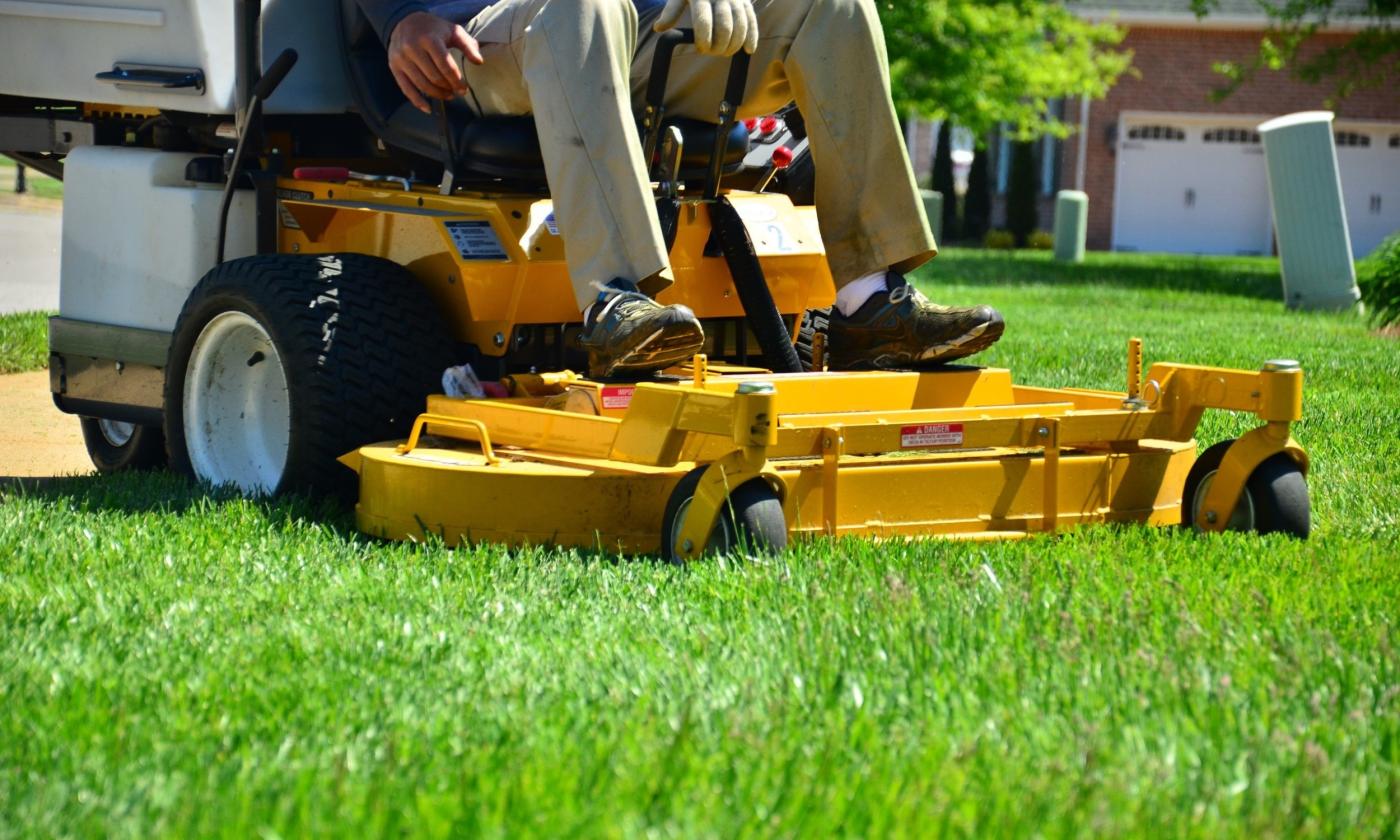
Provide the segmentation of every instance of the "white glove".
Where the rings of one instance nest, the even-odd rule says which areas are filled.
[[[751,0],[668,0],[654,27],[655,31],[660,32],[673,28],[679,21],[687,5],[691,7],[696,46],[699,53],[731,56],[741,48],[752,54],[756,49],[759,35],[755,9]]]

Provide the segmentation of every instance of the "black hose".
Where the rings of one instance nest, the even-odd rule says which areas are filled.
[[[768,367],[775,373],[796,373],[804,370],[793,343],[793,338],[775,303],[742,218],[727,198],[723,196],[710,205],[712,223],[748,321],[756,336]]]

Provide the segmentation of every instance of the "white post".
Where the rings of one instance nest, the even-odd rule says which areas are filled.
[[[1333,133],[1333,114],[1329,112],[1302,112],[1269,120],[1258,127],[1265,150],[1269,189],[1280,255],[1285,305],[1290,308],[1338,310],[1353,308],[1360,299],[1346,220]]]

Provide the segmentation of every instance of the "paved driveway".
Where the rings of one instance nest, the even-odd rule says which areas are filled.
[[[61,206],[58,202],[30,200],[5,196],[0,198],[0,314],[33,310],[57,310],[59,299],[59,259],[61,236]]]

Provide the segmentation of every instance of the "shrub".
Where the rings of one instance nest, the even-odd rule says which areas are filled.
[[[1374,322],[1381,327],[1400,323],[1400,231],[1389,236],[1367,257],[1357,264],[1357,278],[1363,300]]]
[[[1036,250],[1052,250],[1054,246],[1054,238],[1052,234],[1043,230],[1036,230],[1029,235],[1027,239],[1027,247]]]
[[[984,238],[984,247],[995,250],[1012,250],[1015,246],[1015,240],[1014,236],[1011,232],[1004,230],[993,230],[988,232]]]

